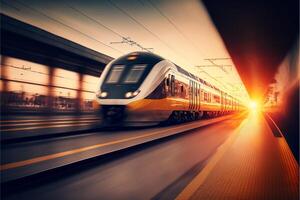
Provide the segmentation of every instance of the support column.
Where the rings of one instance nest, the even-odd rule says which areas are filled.
[[[1,110],[3,111],[8,107],[6,106],[8,102],[8,82],[6,81],[7,77],[6,68],[5,66],[7,57],[2,55],[1,56],[1,68],[0,75],[1,79],[2,89],[0,96],[1,104]]]
[[[47,112],[50,113],[53,111],[53,104],[54,96],[53,92],[54,86],[53,88],[54,83],[54,79],[55,69],[54,67],[49,66],[49,71],[48,82],[48,86],[47,90],[48,88],[47,97]]]
[[[76,112],[79,113],[83,110],[81,108],[83,105],[83,100],[82,95],[83,97],[82,93],[83,87],[83,74],[81,73],[79,73],[79,79],[78,88],[76,102]]]

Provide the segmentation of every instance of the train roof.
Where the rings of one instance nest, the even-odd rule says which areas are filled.
[[[197,81],[198,81],[207,86],[218,91],[220,91],[220,89],[219,89],[213,85],[212,85],[206,81],[195,75],[191,73],[179,66],[175,64],[175,65],[177,68],[178,72],[179,72]]]
[[[146,62],[151,64],[155,64],[163,60],[167,60],[162,57],[153,53],[149,52],[137,51],[138,52],[133,52],[125,55],[113,61],[113,64],[118,64],[119,62],[123,64],[124,64],[124,61],[128,60],[128,62],[130,62],[130,58],[135,59],[135,62]],[[172,62],[176,67],[178,72],[187,76],[197,81],[198,81],[207,86],[218,91],[222,91],[220,89],[206,81],[197,76],[192,73],[191,73],[179,66]]]
[[[128,54],[127,54],[112,61],[112,64],[126,64],[127,62],[129,63],[131,62],[143,64],[141,63],[147,63],[151,65],[153,65],[165,59],[155,54],[147,52],[133,52]]]

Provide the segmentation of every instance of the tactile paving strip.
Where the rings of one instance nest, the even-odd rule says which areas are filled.
[[[261,114],[256,116],[249,116],[248,122],[241,129],[237,134],[239,134],[237,138],[233,144],[219,161],[204,182],[192,196],[191,199],[196,200],[206,199],[204,200],[216,199],[220,200],[225,199],[236,200],[240,199],[259,200],[274,200],[278,199],[287,200],[298,200],[299,196],[299,166],[292,154],[284,138],[278,138],[274,137],[268,125]]]

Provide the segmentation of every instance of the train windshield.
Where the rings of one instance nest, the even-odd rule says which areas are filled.
[[[130,67],[128,66],[126,67],[127,69],[125,70],[125,66],[126,65],[118,65],[112,66],[112,67],[108,76],[105,82],[108,84],[133,84],[138,83],[144,73],[145,69],[146,69],[146,65],[142,64],[138,64]]]
[[[124,81],[124,83],[137,83],[140,79],[146,67],[146,65],[136,65],[132,67],[132,68],[127,75]]]
[[[108,93],[106,98],[115,99],[121,99],[125,98],[125,94],[128,92],[133,92],[139,89],[139,88],[153,68],[157,63],[163,60],[163,58],[153,54],[145,52],[133,52],[133,53],[125,55],[113,61],[110,65],[111,66],[105,78],[103,83],[100,87],[100,90]]]
[[[112,83],[110,84],[116,83],[118,82],[120,78],[125,66],[123,65],[115,65],[112,69],[106,81],[106,83]]]

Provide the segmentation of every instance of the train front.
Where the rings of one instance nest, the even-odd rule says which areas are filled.
[[[149,92],[153,90],[158,86],[160,81],[157,79],[163,79],[163,77],[160,78],[163,68],[159,67],[159,70],[154,70],[153,68],[158,65],[163,59],[160,57],[150,53],[142,52],[135,52],[121,57],[113,61],[107,65],[100,78],[99,85],[99,89],[96,93],[97,100],[100,105],[100,110],[105,123],[114,124],[127,124],[130,122],[143,122],[151,121],[151,119],[147,119],[152,115],[144,111],[143,109],[146,105],[145,100],[149,94]]]

